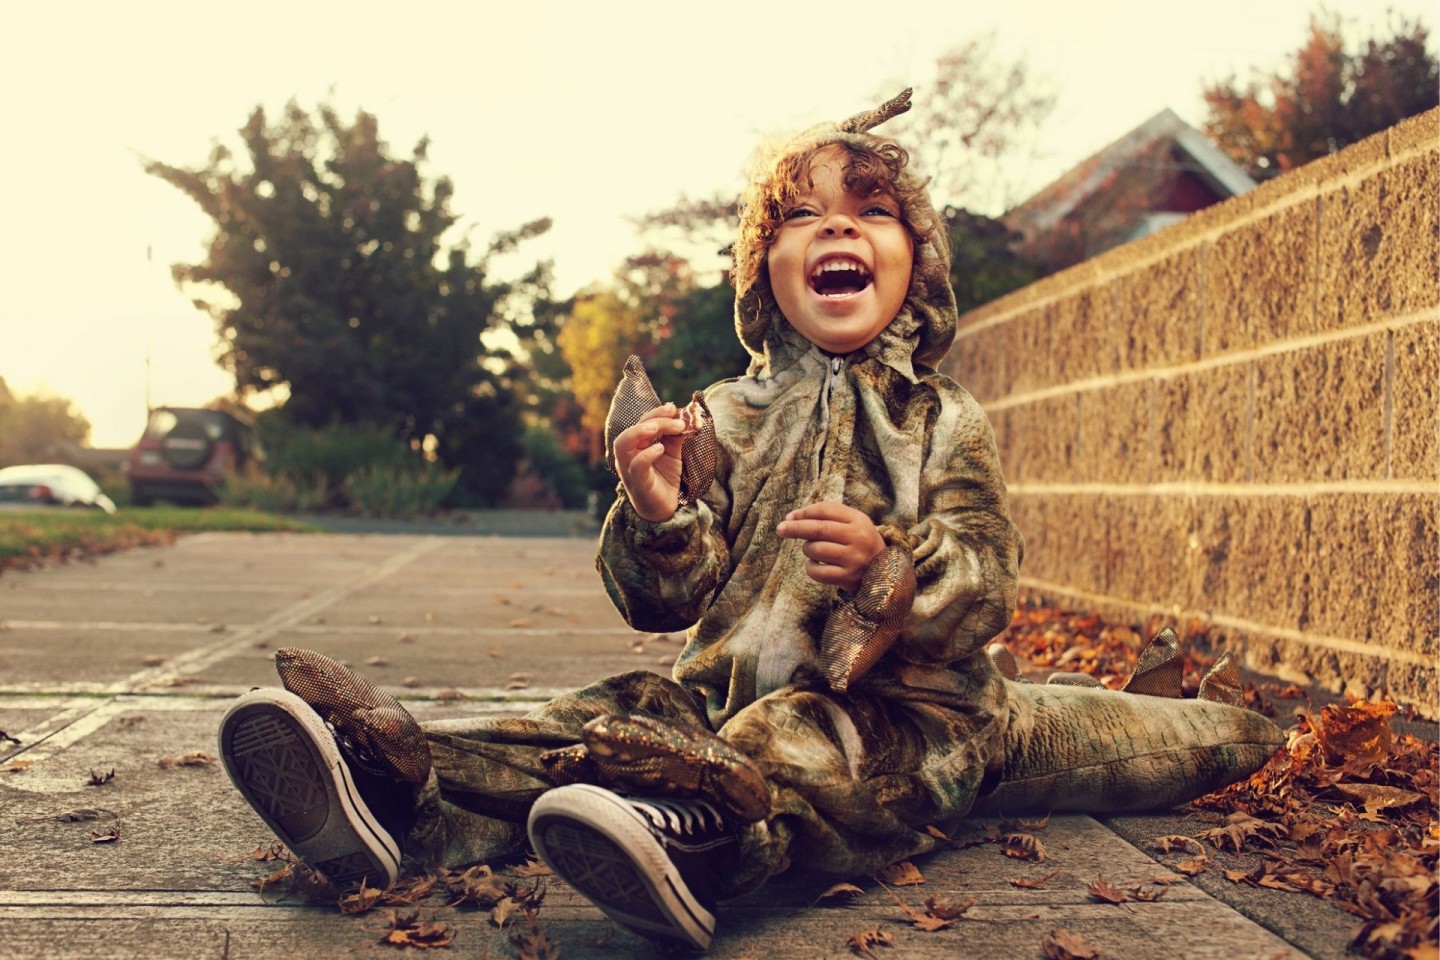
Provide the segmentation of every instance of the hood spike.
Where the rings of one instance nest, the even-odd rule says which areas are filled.
[[[839,131],[847,133],[859,133],[867,131],[909,110],[913,88],[908,88],[876,108],[859,113],[837,124]]]

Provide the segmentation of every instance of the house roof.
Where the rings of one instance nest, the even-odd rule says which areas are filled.
[[[1030,238],[1046,232],[1082,203],[1097,193],[1110,177],[1156,146],[1168,140],[1194,164],[1190,169],[1223,198],[1245,193],[1257,185],[1243,170],[1218,150],[1205,136],[1181,119],[1171,109],[1165,109],[1074,167],[1058,179],[1003,215],[1002,219],[1013,229]]]

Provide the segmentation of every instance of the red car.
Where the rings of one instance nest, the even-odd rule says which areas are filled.
[[[166,406],[152,411],[144,434],[127,456],[125,464],[133,505],[146,506],[161,499],[179,503],[209,504],[216,502],[220,488],[231,474],[243,470],[251,460],[263,458],[257,440],[253,421],[239,413],[212,409]]]

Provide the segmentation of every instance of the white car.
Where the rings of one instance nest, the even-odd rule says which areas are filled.
[[[72,466],[56,464],[18,465],[0,469],[0,507],[76,506],[98,508],[108,514],[115,514],[116,506],[94,480],[81,470]]]

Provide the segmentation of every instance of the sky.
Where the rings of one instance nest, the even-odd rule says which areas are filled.
[[[1318,3],[1307,0],[1215,0],[1196,8],[1138,0],[1078,3],[1073,0],[874,0],[685,2],[372,2],[81,2],[6,6],[0,43],[0,144],[0,374],[17,393],[66,397],[91,422],[94,446],[129,446],[142,430],[147,402],[200,405],[230,390],[231,380],[215,363],[215,326],[170,279],[170,264],[200,260],[211,225],[186,196],[140,169],[145,157],[180,166],[201,165],[217,139],[238,149],[237,131],[258,104],[277,117],[292,98],[308,109],[328,100],[349,118],[360,108],[375,115],[394,156],[407,156],[422,135],[431,138],[429,174],[450,176],[456,188],[453,206],[479,246],[495,233],[547,215],[555,221],[549,234],[524,246],[514,269],[552,257],[560,296],[605,278],[642,243],[628,218],[667,207],[680,198],[736,191],[747,157],[760,138],[851,115],[909,84],[922,89],[943,50],[977,36],[992,36],[998,57],[1024,60],[1059,97],[1034,158],[1020,172],[1021,198],[1167,107],[1198,128],[1205,117],[1200,92],[1206,82],[1278,69],[1302,42]],[[1387,7],[1437,29],[1436,0],[1328,0],[1357,38],[1383,32]]]

